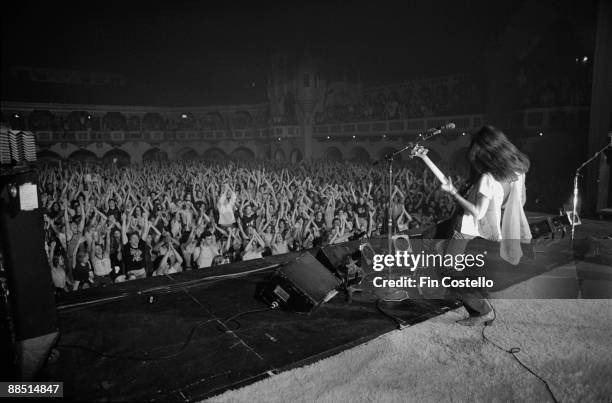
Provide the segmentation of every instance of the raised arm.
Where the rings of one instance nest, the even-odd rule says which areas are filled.
[[[122,213],[121,217],[122,221],[121,229],[122,241],[122,242],[124,245],[128,243],[127,230],[127,217],[125,213]]]

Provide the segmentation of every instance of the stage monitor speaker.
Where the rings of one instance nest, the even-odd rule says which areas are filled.
[[[340,281],[310,253],[305,253],[277,270],[275,274],[261,289],[258,293],[258,297],[271,307],[277,307],[295,312],[310,313],[322,304],[330,299],[336,294]]]
[[[332,272],[340,276],[340,269],[345,266],[346,257],[351,255],[359,249],[359,240],[345,243],[327,246],[319,250],[316,255],[316,259]]]
[[[40,206],[36,171],[30,168],[16,169],[4,170],[0,176],[0,244],[2,255],[2,270],[0,274],[6,287],[3,297],[4,325],[10,331],[11,347],[13,357],[11,378],[27,380],[33,378],[44,363],[52,346],[58,335],[58,324],[50,269],[44,247],[43,206]]]

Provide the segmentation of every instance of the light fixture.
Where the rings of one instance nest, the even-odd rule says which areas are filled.
[[[280,138],[279,136],[278,141],[281,141],[281,137]]]
[[[462,132],[462,136],[465,136],[467,134],[464,132]]]
[[[330,138],[330,136],[325,137],[327,138],[328,141]]]
[[[184,113],[181,115],[182,120],[183,119],[187,119],[188,115]]]
[[[584,56],[582,60],[583,64],[586,64],[588,61],[588,57],[586,56]]]
[[[354,139],[357,137],[354,135],[351,137]]]
[[[15,118],[20,118],[20,115],[16,113],[14,115]]]
[[[541,138],[543,136],[543,132],[540,132],[539,135]]]

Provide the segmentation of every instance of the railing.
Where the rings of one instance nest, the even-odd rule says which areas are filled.
[[[428,129],[444,125],[449,122],[456,123],[456,132],[468,132],[473,131],[481,127],[486,122],[483,114],[440,116],[427,118],[400,120],[337,123],[333,124],[314,125],[314,138],[320,140],[358,138],[366,139],[375,138],[372,136],[388,135],[392,136],[405,135],[414,136],[424,132]],[[506,129],[519,130],[525,132],[535,132],[550,128],[564,130],[574,127],[580,127],[588,123],[588,107],[559,107],[557,108],[535,108],[512,112],[496,120],[495,125]]]
[[[253,128],[225,130],[123,131],[69,131],[63,130],[57,131],[43,130],[35,131],[39,143],[44,144],[62,142],[90,143],[96,142],[121,143],[131,141],[143,141],[152,142],[175,141],[185,142],[233,140],[237,141],[262,139],[293,138],[301,137],[302,132],[300,126],[270,126],[263,128]],[[470,115],[454,115],[402,120],[336,123],[332,124],[318,124],[313,127],[313,137],[318,140],[359,138],[366,139],[385,134],[390,136],[417,135],[429,129],[451,122],[455,123],[457,132],[472,132],[484,124],[484,114],[472,114]],[[588,120],[588,107],[564,107],[562,108],[536,108],[512,112],[500,118],[494,123],[500,127],[527,132],[534,132],[550,128],[559,129],[571,128]]]
[[[175,141],[185,142],[198,141],[243,140],[282,138],[292,138],[301,136],[300,126],[274,126],[265,128],[254,128],[230,130],[189,130],[167,131],[128,131],[124,130],[108,131],[69,131],[63,130],[59,131],[43,130],[35,131],[37,142],[43,144],[62,142],[89,143],[96,142],[121,143],[131,141],[145,141],[152,142]]]
[[[455,123],[457,130],[469,131],[482,126],[484,118],[482,114],[475,115],[465,115],[445,116],[417,119],[363,122],[320,125],[316,125],[313,130],[315,138],[323,139],[329,137],[369,136],[387,134],[391,135],[406,134],[415,134],[424,133],[427,129],[434,128],[445,124],[451,122]]]

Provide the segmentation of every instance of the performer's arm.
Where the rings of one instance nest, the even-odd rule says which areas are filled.
[[[457,190],[452,183],[452,178],[448,176],[446,183],[442,184],[441,189],[451,194],[463,208],[478,220],[484,217],[489,205],[489,198],[480,193],[478,194],[478,198],[476,204],[471,203],[460,195]]]

